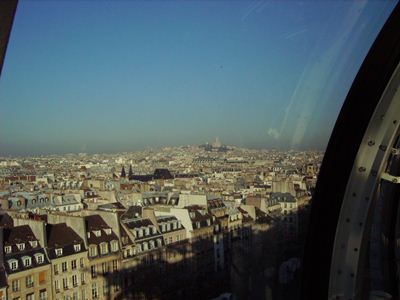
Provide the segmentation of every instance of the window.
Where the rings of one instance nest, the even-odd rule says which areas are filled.
[[[94,233],[96,237],[100,237],[101,235],[101,231],[99,230],[97,230],[92,233]]]
[[[138,230],[138,235],[139,237],[143,237],[143,230],[141,229]]]
[[[111,251],[114,252],[118,251],[119,247],[118,245],[118,241],[114,241],[116,240],[112,241],[111,242]]]
[[[56,292],[59,292],[60,290],[59,281],[57,280],[55,280],[54,284]]]
[[[59,249],[55,249],[55,252],[56,256],[61,256],[63,253],[63,249],[61,248],[57,248]]]
[[[91,266],[91,274],[92,278],[96,278],[97,277],[96,266]]]
[[[44,261],[44,255],[42,254],[35,254],[35,257],[37,264],[42,264]]]
[[[56,264],[54,264],[53,268],[55,276],[56,275],[58,274],[58,265]]]
[[[42,300],[47,300],[47,293],[46,289],[42,289],[44,290],[40,290],[39,295],[39,299]]]
[[[115,283],[113,286],[113,290],[114,292],[118,292],[120,288],[118,283]]]
[[[8,261],[10,269],[12,270],[16,270],[18,267],[18,261],[14,259]]]
[[[46,282],[46,271],[43,271],[39,273],[39,283],[42,284]]]
[[[83,268],[84,268],[84,258],[80,258],[80,267]]]
[[[102,272],[103,276],[104,274],[108,273],[108,264],[105,262],[103,262],[102,265]]]
[[[33,275],[28,275],[26,278],[26,288],[30,288],[34,286],[34,282]]]
[[[64,290],[68,289],[68,278],[63,278],[63,286]]]
[[[17,243],[17,248],[21,251],[25,249],[25,243],[19,243],[18,245]]]
[[[81,249],[81,245],[79,244],[75,244],[74,246],[74,250],[75,252],[79,252]]]
[[[82,285],[85,284],[85,274],[83,271],[81,274],[81,283]]]
[[[38,246],[38,242],[36,241],[30,241],[30,244],[32,248],[36,248]]]
[[[72,283],[75,288],[78,284],[77,275],[72,275]]]
[[[13,280],[11,283],[13,293],[14,292],[18,292],[20,289],[20,281],[18,280]]]
[[[25,256],[23,257],[22,258],[23,264],[26,268],[27,267],[31,266],[31,257]]]
[[[62,272],[66,272],[67,270],[67,262],[62,262]]]
[[[77,261],[76,260],[72,260],[71,263],[71,269],[74,270],[77,268]]]
[[[5,246],[4,249],[5,253],[8,253],[6,254],[11,253],[12,248],[10,247],[12,246]]]
[[[92,257],[97,256],[97,246],[95,245],[91,245],[89,248],[89,256]]]
[[[104,242],[100,244],[100,251],[101,255],[104,255],[108,253],[108,243]]]
[[[111,235],[112,231],[110,228],[108,228],[104,230],[106,234],[107,235]]]
[[[157,232],[157,231],[156,227],[152,227],[153,234],[156,234]]]
[[[31,293],[29,294],[26,295],[26,300],[34,300],[34,293]]]
[[[98,298],[98,294],[97,287],[96,283],[93,283],[92,286],[92,297],[93,299],[97,299]]]
[[[118,270],[118,261],[117,260],[113,260],[112,263],[112,268],[113,272],[119,271]]]
[[[78,292],[74,292],[72,298],[72,300],[79,300],[79,293]]]
[[[103,287],[103,294],[104,296],[108,295],[109,291],[109,284],[106,280]]]

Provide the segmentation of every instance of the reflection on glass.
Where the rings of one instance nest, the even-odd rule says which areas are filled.
[[[277,299],[295,299],[298,294],[302,247],[306,233],[310,202],[325,148],[342,104],[364,58],[394,6],[392,2],[196,2],[21,2],[16,15],[0,84],[0,181],[1,225],[4,229],[4,267],[10,289],[4,290],[9,299],[30,296],[18,286],[26,267],[37,273],[46,287],[34,284],[31,293],[54,299]],[[41,258],[34,265],[25,265],[32,257]]]

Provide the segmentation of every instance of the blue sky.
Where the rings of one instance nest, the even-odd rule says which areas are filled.
[[[254,148],[267,148],[324,149],[343,101],[354,77],[371,44],[393,8],[394,2],[357,2],[231,1],[159,1],[20,1],[0,82],[0,155],[19,155],[78,152],[106,152],[127,151],[153,147],[199,144],[219,138],[225,144]]]

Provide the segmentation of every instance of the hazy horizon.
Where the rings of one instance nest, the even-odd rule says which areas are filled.
[[[217,135],[224,144],[247,148],[311,149],[325,149],[340,108],[363,59],[387,16],[395,4],[390,2],[296,2],[208,1],[204,2],[74,1],[59,2],[45,1],[19,1],[0,82],[0,155],[24,156],[57,153],[117,153],[179,145],[211,143]]]
[[[75,155],[85,154],[86,155],[114,155],[147,151],[160,151],[166,148],[175,148],[194,147],[198,147],[206,144],[191,144],[189,145],[162,146],[156,147],[146,147],[135,150],[112,151],[108,152],[82,152],[76,151],[78,152],[48,153],[35,154],[17,155],[10,155],[12,154],[4,155],[0,155],[0,158],[21,158],[54,156]],[[308,148],[300,149],[278,148],[258,148],[240,147],[236,145],[227,145],[223,144],[223,146],[238,148],[244,150],[274,151],[278,151],[287,152],[291,151],[300,152],[324,152],[326,149]],[[215,153],[214,151],[209,153]]]

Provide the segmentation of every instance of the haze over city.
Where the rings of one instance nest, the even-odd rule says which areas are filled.
[[[133,151],[153,147],[195,145],[212,142],[218,135],[224,144],[250,148],[324,149],[345,96],[370,44],[388,13],[374,14],[376,9],[392,5],[386,2],[323,2],[226,2],[220,1],[190,2],[87,1],[46,2],[21,1],[17,11],[0,84],[0,155],[22,155],[60,153]],[[340,55],[352,48],[347,61],[339,61]]]

